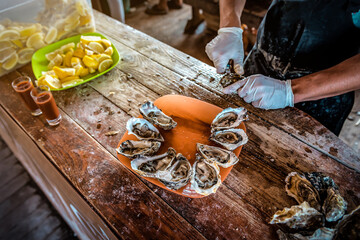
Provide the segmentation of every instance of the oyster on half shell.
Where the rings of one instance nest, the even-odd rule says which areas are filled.
[[[193,166],[191,180],[191,187],[198,193],[206,196],[212,193],[215,193],[218,188],[221,184],[221,181],[220,170],[218,166],[215,162],[210,162],[208,161],[200,155],[196,153],[196,160]]]
[[[202,156],[204,158],[209,161],[214,162],[220,166],[224,168],[230,167],[231,166],[235,164],[239,161],[238,157],[231,151],[227,150],[217,147],[197,143],[197,150]]]
[[[344,199],[340,194],[339,191],[333,188],[328,188],[327,191],[327,196],[323,204],[322,209],[327,221],[330,222],[334,222],[342,218],[347,208],[347,203]]]
[[[184,186],[188,183],[191,176],[191,165],[189,161],[180,153],[178,153],[175,158],[168,166],[165,170],[159,172],[157,177],[164,185],[170,189],[177,190]]]
[[[132,118],[128,120],[126,127],[128,131],[129,134],[131,134],[135,135],[138,139],[143,140],[153,140],[163,142],[164,140],[157,128],[155,127],[149,122],[145,119],[139,118]]]
[[[142,156],[138,156],[138,157],[131,161],[131,165],[132,169],[136,171],[139,175],[146,177],[158,177],[164,170],[165,172],[167,168],[175,158],[176,156],[176,151],[172,148],[170,147],[167,151],[167,152],[163,154],[150,157]]]
[[[165,114],[157,107],[150,101],[148,101],[143,104],[139,110],[142,116],[146,119],[153,124],[154,124],[165,130],[169,130],[176,127],[177,123],[170,117]]]
[[[273,216],[269,224],[284,224],[291,229],[302,230],[314,230],[324,225],[324,221],[323,216],[320,212],[313,208],[312,208],[306,201],[299,205],[295,205],[290,208],[285,208],[276,212]]]
[[[121,154],[129,158],[133,158],[139,155],[146,156],[151,156],[155,154],[159,149],[161,145],[161,142],[155,141],[142,140],[138,141],[132,140],[126,140],[120,144],[119,148],[116,149],[117,153]]]
[[[237,108],[226,108],[215,117],[211,125],[211,130],[214,131],[225,129],[235,128],[240,125],[241,121],[248,120],[248,116],[247,111],[245,108],[241,107]]]
[[[222,130],[216,131],[212,133],[211,134],[209,139],[223,146],[227,149],[232,151],[233,150],[234,150],[240,146],[246,144],[248,140],[248,138],[244,130],[240,129],[224,129],[226,130]]]

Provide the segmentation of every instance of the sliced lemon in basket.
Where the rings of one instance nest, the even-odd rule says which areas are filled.
[[[15,40],[20,38],[20,33],[18,31],[14,30],[5,30],[0,33],[0,40]]]
[[[49,44],[55,41],[57,37],[57,29],[54,27],[50,27],[50,28],[45,37],[45,41],[48,45]]]
[[[111,42],[109,40],[105,39],[101,39],[101,42],[105,49],[106,49],[111,46]]]
[[[87,44],[87,48],[96,53],[99,54],[104,52],[104,48],[100,43],[96,42],[89,42],[91,43]]]
[[[93,58],[89,56],[85,55],[87,56],[83,56],[85,57],[82,59],[84,64],[89,68],[92,68],[96,70],[97,69],[99,65],[98,61],[97,61]]]
[[[107,48],[104,52],[104,53],[110,55],[111,57],[113,53],[113,49],[111,46]]]
[[[110,68],[113,63],[112,59],[105,59],[107,60],[103,60],[99,65],[99,68],[98,69],[100,73],[103,72],[109,68]]]
[[[73,55],[74,57],[78,57],[82,59],[85,55],[85,52],[82,48],[78,47],[79,48],[75,48],[77,49],[75,50]]]
[[[6,70],[12,70],[10,69],[14,68],[18,61],[18,55],[15,53],[2,64],[2,68]]]
[[[18,54],[19,58],[18,61],[20,64],[24,64],[31,61],[32,56],[34,52],[34,49],[32,48],[24,48],[20,50],[19,49]]]
[[[89,69],[87,68],[82,67],[84,66],[78,65],[74,67],[76,71],[75,74],[77,76],[83,77],[89,74]]]
[[[74,49],[75,47],[75,43],[71,42],[71,43],[66,44],[61,47],[60,50],[64,53],[68,52],[70,49]]]
[[[101,41],[101,37],[97,36],[81,36],[80,38],[80,42],[85,45],[89,44],[91,42],[96,42],[100,43]]]
[[[69,51],[65,54],[64,61],[64,65],[67,67],[72,67],[72,63],[73,51]]]
[[[50,89],[58,89],[62,87],[62,85],[59,79],[55,77],[50,75],[46,75],[44,79],[43,80],[44,83],[50,87]]]
[[[93,55],[94,58],[100,63],[105,60],[107,59],[111,59],[111,56],[110,56],[106,54],[101,54],[97,55]]]
[[[75,76],[75,69],[73,68],[61,68],[57,66],[56,66],[54,67],[53,68],[53,69],[55,73],[58,77],[61,80],[67,77],[71,76]]]

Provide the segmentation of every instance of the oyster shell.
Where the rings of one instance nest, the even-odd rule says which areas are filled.
[[[139,110],[142,116],[151,123],[156,125],[165,130],[169,130],[176,127],[177,123],[170,117],[165,114],[157,107],[150,101],[148,101],[143,104]]]
[[[343,217],[347,208],[347,203],[344,199],[340,194],[338,190],[336,190],[333,188],[328,188],[327,191],[327,196],[322,207],[323,212],[325,215],[327,221],[330,222],[334,222],[338,220]]]
[[[316,209],[316,210],[320,211],[321,209],[320,197],[318,192],[311,183],[311,182],[307,180],[304,176],[296,172],[291,172],[286,178],[285,180],[286,184],[285,189],[288,195],[294,198],[300,204],[305,201],[308,202],[311,207]]]
[[[285,208],[276,212],[273,216],[272,221],[271,219],[270,224],[284,224],[291,229],[302,230],[314,230],[319,227],[324,225],[324,221],[323,216],[320,212],[313,208],[306,201],[299,205],[295,205],[290,208]]]
[[[338,223],[336,227],[336,231],[335,235],[333,239],[335,240],[360,239],[360,206],[357,207],[357,208],[353,210],[350,214],[345,215],[343,219]]]
[[[221,84],[223,88],[224,88],[236,82],[244,79],[245,77],[239,75],[235,73],[227,73],[225,74],[224,74],[222,78],[221,78],[219,83]]]
[[[235,128],[240,125],[241,121],[248,120],[247,110],[242,107],[238,107],[240,108],[226,108],[215,117],[211,125],[212,131],[215,131],[225,129]]]
[[[327,189],[330,188],[330,187],[336,189],[334,190],[338,190],[338,186],[335,183],[331,177],[327,176],[320,172],[306,172],[302,174],[307,178],[305,179],[309,180],[313,187],[319,192],[320,198],[322,200],[321,204],[324,201],[327,195]]]
[[[248,140],[248,138],[244,130],[240,129],[224,129],[226,130],[222,130],[216,131],[212,133],[211,134],[209,139],[215,142],[220,144],[230,151],[234,150],[240,146],[246,144]]]
[[[167,168],[175,158],[176,156],[176,151],[172,148],[170,147],[167,151],[167,152],[163,154],[150,157],[143,156],[139,156],[133,160],[131,161],[131,165],[132,169],[136,171],[139,175],[146,177],[158,177],[160,173],[161,172],[167,169]]]
[[[176,156],[176,157],[164,171],[159,171],[158,176],[157,176],[160,181],[161,182],[167,187],[170,189],[177,190],[186,185],[188,182],[191,176],[191,165],[189,161],[180,153],[179,152]]]
[[[324,227],[318,229],[310,236],[304,236],[298,233],[293,234],[289,233],[285,233],[280,230],[278,230],[276,231],[279,237],[279,240],[330,240],[333,238],[335,231],[335,229],[328,228]]]
[[[131,134],[135,135],[138,139],[143,140],[153,140],[163,142],[164,140],[157,128],[152,125],[151,123],[144,119],[140,118],[132,118],[128,120],[126,127],[128,131],[129,134]]]
[[[221,184],[221,181],[220,170],[216,163],[207,161],[201,155],[197,154],[196,155],[196,160],[193,166],[191,180],[191,187],[198,193],[206,196],[212,193],[215,193],[218,188]]]
[[[154,155],[159,149],[161,145],[161,142],[144,140],[137,141],[131,140],[126,140],[120,144],[119,148],[116,149],[117,153],[121,154],[129,158],[133,158],[137,156],[137,155],[150,156]]]
[[[231,166],[235,164],[239,161],[238,157],[231,151],[226,150],[221,148],[197,143],[197,150],[206,160],[214,162],[220,166],[224,168],[230,167]]]

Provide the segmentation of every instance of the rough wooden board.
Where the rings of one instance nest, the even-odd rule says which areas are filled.
[[[94,13],[96,17],[101,24],[98,28],[104,34],[128,46],[183,76],[193,79],[195,82],[219,95],[223,95],[217,84],[219,80],[219,75],[215,74],[214,68],[170,47],[159,41],[132,28],[95,11]],[[360,172],[360,157],[349,147],[328,130],[306,114],[301,111],[294,108],[289,108],[281,110],[274,110],[268,111],[257,109],[241,100],[238,97],[229,95],[225,97],[228,101],[240,106],[244,106],[251,112],[257,116],[262,118],[291,135],[301,140],[308,145],[321,151],[325,154],[331,155],[336,160],[344,163]],[[215,78],[215,81],[210,81],[211,76]],[[117,37],[120,33],[121,38]]]
[[[7,185],[0,187],[0,192],[4,194],[1,194],[0,196],[0,203],[2,203],[4,201],[10,196],[25,185],[27,183],[31,180],[30,179],[27,173],[25,172],[23,173],[10,181],[9,181]]]
[[[51,235],[52,232],[61,225],[61,222],[55,217],[51,215],[48,215],[44,220],[41,226],[37,226],[39,227],[33,229],[30,233],[25,236],[24,235],[24,239],[31,240],[38,240],[47,239],[47,236]]]
[[[15,165],[5,171],[1,171],[0,176],[0,187],[1,187],[6,184],[14,178],[23,173],[24,172],[24,168],[20,165],[19,164],[15,164]],[[3,170],[2,166],[0,169]]]
[[[9,108],[16,99],[16,95],[11,94],[10,87],[2,78],[0,82],[1,88],[9,88],[8,93],[1,96],[2,103],[12,115],[22,126],[37,143],[44,153],[50,157],[53,162],[69,179],[85,197],[99,212],[117,232],[121,236],[132,238],[140,238],[147,235],[166,237],[170,230],[178,232],[177,237],[195,238],[199,239],[204,238],[195,229],[146,187],[142,182],[126,169],[111,155],[105,150],[63,112],[63,119],[60,125],[55,128],[48,127],[44,121],[43,116],[35,119],[30,115],[20,113],[25,105],[17,105]],[[164,214],[157,215],[159,207]],[[62,150],[53,146],[63,146]],[[116,189],[121,191],[112,192]],[[71,128],[72,132],[66,130]]]

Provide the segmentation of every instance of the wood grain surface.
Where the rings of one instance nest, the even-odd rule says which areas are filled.
[[[129,239],[205,239],[276,239],[277,227],[267,224],[275,210],[296,204],[294,200],[286,195],[284,188],[284,179],[291,171],[320,171],[332,177],[339,186],[342,194],[349,204],[350,211],[360,204],[360,178],[358,156],[335,136],[309,116],[295,109],[287,109],[280,111],[264,111],[255,108],[234,96],[224,96],[218,86],[219,77],[212,68],[144,34],[99,13],[95,12],[98,31],[108,37],[117,48],[121,57],[120,63],[110,72],[86,84],[68,90],[53,93],[63,117],[61,124],[55,128],[47,126],[43,117],[32,117],[23,104],[13,104],[20,100],[11,88],[10,81],[19,74],[33,76],[30,64],[0,79],[0,100],[3,107],[33,140],[50,160],[107,223],[119,237]],[[125,130],[126,121],[131,117],[139,115],[139,106],[146,100],[154,100],[166,94],[178,94],[195,98],[208,102],[223,108],[229,107],[244,106],[249,110],[250,119],[246,124],[249,141],[242,150],[239,163],[234,167],[228,177],[215,194],[199,199],[191,199],[171,193],[148,182],[130,171],[117,160],[115,149]],[[115,136],[105,136],[108,131],[119,131]]]

